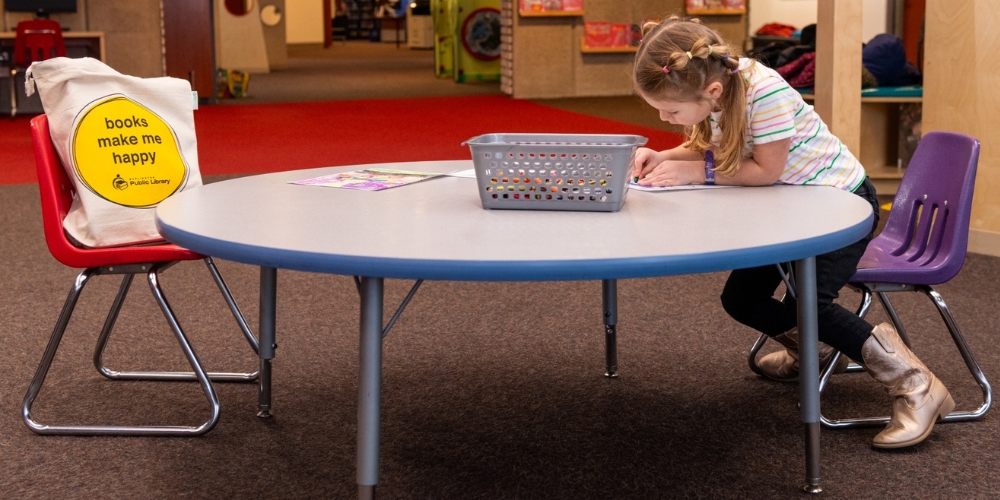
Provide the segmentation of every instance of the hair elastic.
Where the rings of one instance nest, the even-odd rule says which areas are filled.
[[[711,44],[707,45],[709,56],[712,55],[713,51],[713,48]]]
[[[693,59],[692,53],[689,51],[687,51],[686,54],[690,61],[691,60]]]
[[[670,71],[670,70],[667,66],[663,66],[663,68],[662,68],[664,73],[669,73]]]
[[[725,54],[721,59],[722,62],[726,62],[728,60],[729,56],[729,54]]]

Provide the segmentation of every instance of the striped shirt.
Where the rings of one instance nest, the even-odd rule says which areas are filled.
[[[838,138],[832,134],[812,106],[804,102],[800,94],[796,91],[774,70],[743,57],[740,61],[741,75],[747,83],[747,124],[745,157],[751,157],[754,146],[791,137],[789,154],[785,167],[777,182],[784,184],[809,185],[826,185],[853,192],[867,177],[863,166]],[[721,112],[713,112],[711,117],[713,137],[711,142],[717,146],[721,138],[718,122]]]

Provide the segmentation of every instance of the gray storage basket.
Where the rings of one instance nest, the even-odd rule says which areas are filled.
[[[484,208],[497,209],[565,210],[617,212],[623,204],[627,193],[629,173],[633,152],[648,141],[645,137],[633,135],[565,134],[486,134],[471,138],[463,143],[469,145],[474,163],[479,192]]]

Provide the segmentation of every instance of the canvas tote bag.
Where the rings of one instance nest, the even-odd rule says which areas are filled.
[[[31,64],[26,73],[28,96],[37,88],[48,121],[53,144],[75,186],[77,195],[63,224],[67,233],[83,246],[98,247],[163,241],[155,227],[154,210],[159,203],[173,194],[202,184],[198,161],[193,112],[195,102],[189,82],[174,77],[141,78],[120,74],[97,59],[59,57]]]

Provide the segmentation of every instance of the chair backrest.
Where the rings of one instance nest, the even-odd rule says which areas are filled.
[[[15,50],[12,60],[14,65],[18,67],[25,67],[36,61],[41,61],[55,57],[66,57],[65,44],[59,22],[49,19],[33,19],[21,21],[17,24],[17,29],[15,41]]]
[[[45,237],[50,251],[57,260],[71,267],[90,267],[79,263],[78,248],[73,245],[67,237],[62,224],[71,207],[75,191],[74,186],[57,155],[50,138],[47,116],[43,114],[31,119],[31,130],[40,195]]]
[[[895,257],[896,266],[902,265],[913,269],[920,268],[932,271],[922,277],[926,284],[938,284],[948,281],[958,273],[964,263],[967,247],[973,194],[980,147],[979,141],[967,135],[949,132],[936,131],[925,134],[919,143],[901,181],[885,227],[878,237],[886,251]]]

